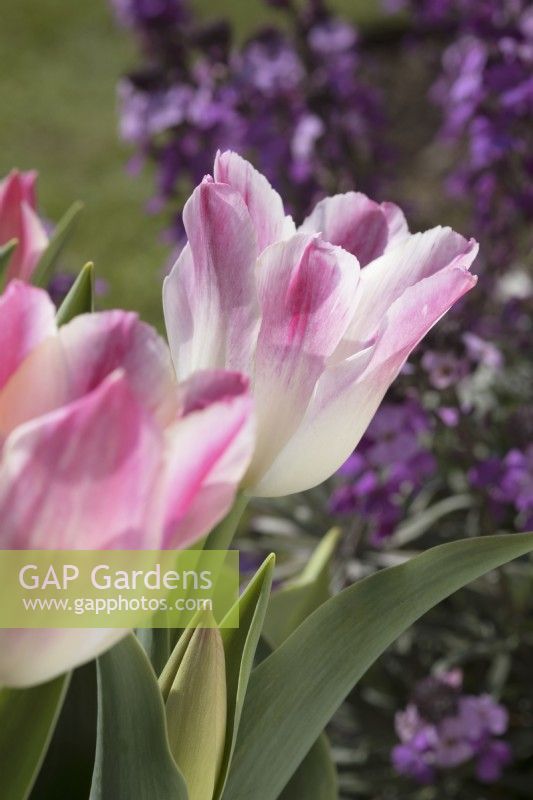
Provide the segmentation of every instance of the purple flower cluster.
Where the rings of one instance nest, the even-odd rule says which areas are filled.
[[[410,777],[422,784],[434,782],[440,772],[457,768],[471,761],[475,761],[475,773],[478,780],[484,783],[493,783],[499,779],[504,769],[512,760],[511,750],[508,744],[499,737],[506,733],[508,726],[508,711],[488,694],[476,696],[462,693],[462,674],[459,669],[427,678],[417,684],[411,701],[404,710],[396,714],[395,725],[400,742],[392,751],[392,763],[397,773]]]
[[[232,47],[232,31],[226,22],[202,25],[184,0],[112,0],[120,20],[137,31],[145,56],[145,66],[123,80],[120,87],[122,137],[136,145],[139,155],[133,162],[136,169],[145,158],[156,161],[158,189],[151,208],[158,209],[169,203],[179,206],[179,193],[188,183],[197,184],[209,170],[216,150],[232,148],[250,157],[288,201],[290,213],[302,218],[322,195],[358,187],[369,191],[375,189],[373,165],[387,156],[380,134],[384,120],[379,95],[363,79],[356,27],[331,14],[320,0],[309,0],[302,10],[300,3],[275,3],[286,12],[285,28],[264,28],[239,47]]]
[[[447,187],[451,195],[472,203],[478,231],[491,246],[490,261],[497,268],[508,264],[510,255],[515,251],[520,231],[533,216],[533,154],[531,146],[531,120],[533,109],[533,9],[528,0],[414,0],[400,4],[409,9],[425,39],[429,29],[439,28],[451,37],[451,43],[443,52],[441,74],[432,89],[433,100],[440,106],[444,118],[441,135],[444,141],[458,148],[459,157],[447,181]]]
[[[497,523],[504,524],[511,518],[518,530],[529,530],[533,528],[533,445],[529,445],[524,451],[516,449],[510,450],[504,458],[492,457],[478,463],[469,471],[469,477],[472,487],[482,491],[488,502],[491,514]]]
[[[330,510],[338,515],[358,514],[364,517],[369,529],[372,544],[377,545],[390,536],[405,514],[404,506],[408,499],[413,497],[436,470],[435,459],[427,447],[427,439],[430,428],[430,419],[419,404],[413,401],[401,403],[386,403],[381,406],[357,449],[338,472],[339,484],[330,497]]]
[[[186,4],[179,0],[112,0],[117,17],[123,26],[145,30],[148,36],[154,44],[157,31],[169,26],[180,25],[188,20],[188,10]]]

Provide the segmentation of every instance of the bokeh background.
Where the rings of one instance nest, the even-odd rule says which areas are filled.
[[[42,213],[56,222],[76,198],[82,200],[86,207],[76,236],[66,251],[66,268],[73,271],[88,260],[94,261],[99,275],[109,282],[109,291],[101,305],[134,308],[157,325],[161,323],[160,278],[168,257],[168,245],[161,241],[161,220],[142,213],[153,192],[153,180],[148,170],[133,181],[124,168],[132,149],[121,142],[118,135],[117,84],[119,77],[137,62],[137,50],[131,37],[117,25],[110,5],[104,0],[3,0],[0,36],[0,58],[5,66],[0,75],[0,101],[4,110],[0,136],[0,176],[14,167],[40,171],[39,194]],[[240,40],[253,31],[255,26],[278,16],[258,0],[232,0],[223,7],[223,15],[231,19]],[[195,0],[194,5],[206,20],[221,13],[221,4],[215,0]],[[374,19],[378,5],[372,0],[358,0],[356,17],[363,22]],[[344,0],[335,5],[350,11],[350,0]]]

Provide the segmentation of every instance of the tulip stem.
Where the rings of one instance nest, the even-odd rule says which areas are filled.
[[[237,494],[234,504],[227,515],[211,532],[206,539],[204,547],[205,550],[226,550],[230,547],[240,521],[250,499],[245,493],[241,492]]]

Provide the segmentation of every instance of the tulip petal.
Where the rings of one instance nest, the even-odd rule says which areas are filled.
[[[0,685],[16,688],[23,688],[47,681],[82,664],[92,660],[111,647],[129,632],[122,629],[64,629],[5,629],[0,631]]]
[[[23,203],[20,208],[20,222],[17,232],[13,232],[13,237],[18,239],[18,244],[10,260],[7,275],[7,281],[17,278],[29,282],[40,258],[49,244],[48,236],[42,223],[38,216],[27,203]]]
[[[256,237],[250,216],[242,198],[236,190],[227,185],[205,180],[195,191],[185,206],[183,218],[189,241],[164,284],[163,297],[165,318],[174,365],[179,379],[185,379],[196,370],[223,367],[248,373],[257,335],[258,313],[255,285]]]
[[[14,238],[18,239],[18,244],[10,260],[7,276],[8,281],[17,278],[28,281],[38,260],[48,244],[48,237],[43,225],[35,211],[36,198],[35,193],[35,185],[37,174],[34,172],[22,173],[15,170],[0,183],[0,243],[4,243]]]
[[[67,395],[67,372],[64,358],[57,336],[50,336],[30,352],[0,391],[0,446],[9,433],[16,427],[34,418],[53,411],[64,403]]]
[[[465,266],[455,264],[408,287],[405,291],[392,305],[387,314],[380,333],[377,338],[374,356],[368,368],[368,373],[381,372],[384,367],[392,377],[388,380],[390,384],[414,348],[447,311],[467,292],[477,284],[477,276],[471,274]]]
[[[356,446],[364,433],[390,385],[397,375],[410,353],[432,327],[451,307],[458,299],[475,285],[477,278],[461,267],[450,267],[409,287],[390,309],[375,341],[368,347],[346,361],[328,368],[318,383],[316,392],[300,427],[276,460],[254,493],[266,496],[300,491],[320,483],[339,468]]]
[[[400,297],[409,287],[449,266],[469,268],[478,253],[478,244],[473,240],[468,241],[449,228],[437,227],[426,232],[412,235],[404,239],[366,267],[361,273],[361,290],[360,299],[346,337],[350,341],[355,343],[368,341],[376,332],[392,303]]]
[[[325,240],[346,250],[356,256],[362,267],[383,254],[391,243],[398,240],[407,233],[407,225],[403,214],[398,207],[390,203],[377,204],[362,193],[350,192],[321,200],[301,226],[300,231],[320,233]]]
[[[11,376],[30,352],[48,337],[55,335],[57,330],[55,322],[55,307],[46,292],[24,284],[18,281],[12,281],[0,298],[0,392]]]
[[[115,369],[122,368],[126,373],[130,386],[147,409],[164,425],[174,420],[177,412],[177,403],[175,379],[167,345],[151,327],[140,321],[137,314],[117,310],[107,312],[80,315],[60,328],[59,337],[68,375],[68,384],[65,402],[74,400],[93,390]]]
[[[218,182],[228,184],[238,191],[246,204],[256,232],[259,252],[263,251],[268,245],[287,238],[295,233],[295,227],[292,218],[285,215],[282,199],[269,183],[265,176],[260,173],[247,161],[236,153],[231,151],[227,151],[223,153],[217,153],[214,168],[214,179]]]
[[[345,251],[308,234],[297,234],[288,241],[274,244],[261,255],[258,266],[258,288],[262,312],[262,322],[256,351],[254,393],[258,420],[258,438],[254,460],[245,484],[254,485],[268,468],[279,451],[297,428],[304,414],[319,377],[344,334],[352,314],[358,286],[359,268],[357,260]]]
[[[123,373],[117,371],[92,393],[73,403],[15,429],[4,443],[0,464],[0,547],[10,549],[97,549],[158,547],[158,534],[152,535],[151,496],[161,461],[162,437],[151,418],[138,402]]]
[[[181,387],[183,394],[183,415],[168,432],[166,472],[161,490],[166,498],[164,547],[184,547],[211,529],[229,510],[235,497],[236,490],[249,464],[254,448],[253,404],[248,391],[248,382],[241,374],[226,372],[199,372]]]
[[[264,475],[253,488],[254,495],[268,497],[281,496],[308,489],[326,479],[343,463],[353,450],[354,431],[352,427],[364,412],[362,393],[356,394],[354,387],[372,359],[375,343],[343,362],[326,369],[316,386],[316,390],[300,425]]]

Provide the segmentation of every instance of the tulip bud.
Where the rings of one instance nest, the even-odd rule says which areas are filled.
[[[197,628],[183,644],[178,643],[179,666],[166,701],[166,715],[170,748],[175,761],[186,781],[189,800],[212,800],[221,764],[225,742],[227,707],[225,658],[222,640],[219,630],[215,628]],[[164,675],[167,685],[168,675]]]

